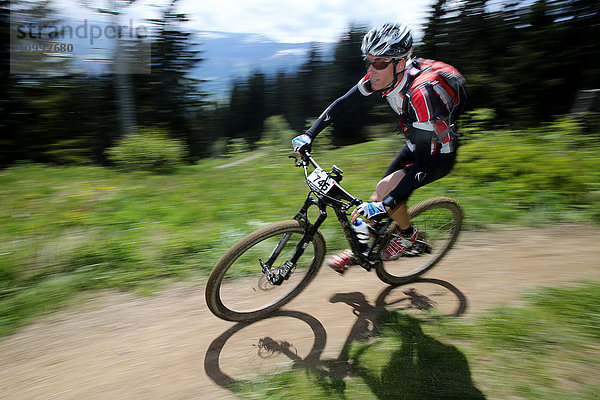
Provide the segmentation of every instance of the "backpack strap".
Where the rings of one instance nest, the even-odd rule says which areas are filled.
[[[410,77],[401,93],[404,95],[405,99],[403,107],[402,117],[405,128],[412,125],[417,119],[409,112],[409,105],[411,101],[411,97],[415,89],[422,84],[428,81],[427,77],[421,75],[433,69],[431,64],[423,66],[415,59],[412,66],[420,70],[416,74]],[[441,122],[446,122],[448,127],[445,131],[439,134],[434,129],[434,138],[438,144],[442,145],[444,136],[449,133],[453,136],[458,136],[457,134],[455,121],[464,109],[464,100],[467,96],[463,86],[459,86],[454,94],[456,97],[456,101],[446,117],[438,116],[433,120],[434,124]],[[437,74],[443,79],[443,74]]]
[[[425,72],[429,71],[432,68],[429,66],[422,67],[418,61],[419,60],[415,60],[411,65],[419,70],[413,75],[409,77],[405,86],[401,92],[405,99],[403,106],[402,119],[405,131],[407,126],[412,126],[413,123],[417,121],[417,120],[409,110],[409,105],[411,101],[412,94],[415,88],[411,88],[419,76]],[[436,142],[441,145],[442,143],[442,137],[446,134],[447,130],[439,136],[434,129],[433,135]]]
[[[409,90],[412,85],[417,77],[424,71],[418,61],[419,60],[415,60],[411,63],[414,68],[419,70],[413,75],[408,77],[407,81],[404,87],[401,91],[401,93],[404,98],[402,114],[402,122],[405,130],[407,125],[408,126],[415,122],[415,118],[410,114],[409,109],[410,100],[411,94]]]

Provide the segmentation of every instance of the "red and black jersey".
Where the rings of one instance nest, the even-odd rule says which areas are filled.
[[[430,60],[418,59],[407,64],[407,68],[396,76],[396,80],[390,88],[378,92],[384,97],[392,109],[398,116],[400,127],[406,138],[406,148],[402,151],[412,163],[406,166],[405,176],[398,185],[385,199],[384,203],[391,208],[407,198],[414,189],[428,180],[427,176],[437,176],[431,169],[431,157],[443,158],[455,156],[456,144],[454,122],[461,109],[460,105],[464,103],[464,81],[456,69],[444,63]],[[343,96],[334,101],[305,133],[313,138],[336,119],[349,105],[375,93],[372,89],[369,74],[367,74]]]
[[[456,105],[461,101],[459,93],[444,80],[436,74],[428,74],[423,71],[428,71],[434,66],[438,68],[445,68],[459,74],[456,70],[447,64],[431,60],[419,59],[412,62],[397,81],[393,87],[382,92],[391,108],[399,115],[399,124],[402,132],[411,127],[436,132],[435,139],[432,143],[432,154],[438,151],[442,153],[448,153],[454,150],[451,145],[453,131],[451,127],[452,121],[448,117]],[[357,84],[359,90],[365,97],[374,93],[370,86],[368,73]],[[407,144],[414,152],[414,144],[408,140]]]

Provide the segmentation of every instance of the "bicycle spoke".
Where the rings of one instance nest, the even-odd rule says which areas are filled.
[[[419,231],[419,236],[413,247],[407,249],[404,256],[397,260],[384,262],[379,273],[380,278],[389,283],[398,283],[408,281],[416,278],[437,263],[453,243],[460,228],[460,208],[453,200],[440,198],[426,201],[415,207],[419,210],[410,218]]]
[[[304,228],[296,221],[284,221],[255,232],[254,236],[250,235],[239,242],[239,248],[233,248],[220,261],[216,267],[219,272],[216,282],[207,293],[207,302],[214,313],[225,319],[242,320],[268,313],[293,298],[314,276],[323,259],[325,243],[321,235],[306,248],[288,278],[276,285],[269,277],[272,273],[276,278],[295,253],[298,244],[304,236]],[[265,274],[263,268],[268,269]]]

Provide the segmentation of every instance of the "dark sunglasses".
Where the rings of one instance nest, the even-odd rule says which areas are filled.
[[[365,64],[367,69],[372,65],[374,69],[379,70],[384,70],[395,60],[391,59],[390,60],[385,61],[379,60],[377,61],[373,61],[365,60]]]

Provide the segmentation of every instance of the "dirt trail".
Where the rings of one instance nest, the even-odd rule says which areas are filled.
[[[227,168],[242,164],[264,156],[268,153],[265,152],[261,152],[254,154],[234,162],[224,164],[213,167],[213,168],[218,169]]]
[[[465,233],[443,262],[427,275],[425,281],[391,289],[377,279],[376,275],[355,267],[342,277],[324,267],[315,281],[278,316],[251,324],[243,325],[221,321],[211,314],[204,303],[202,282],[181,284],[155,296],[141,297],[120,293],[95,298],[70,310],[55,314],[25,328],[0,342],[0,399],[88,399],[217,399],[236,398],[224,385],[248,376],[287,368],[301,360],[317,368],[322,360],[344,359],[343,345],[347,341],[372,332],[374,317],[382,306],[406,309],[411,312],[434,305],[442,313],[468,318],[479,311],[503,304],[520,304],[522,294],[542,285],[559,285],[585,279],[600,279],[600,230],[588,227],[562,226],[550,229],[516,229],[499,233],[489,232]]]

